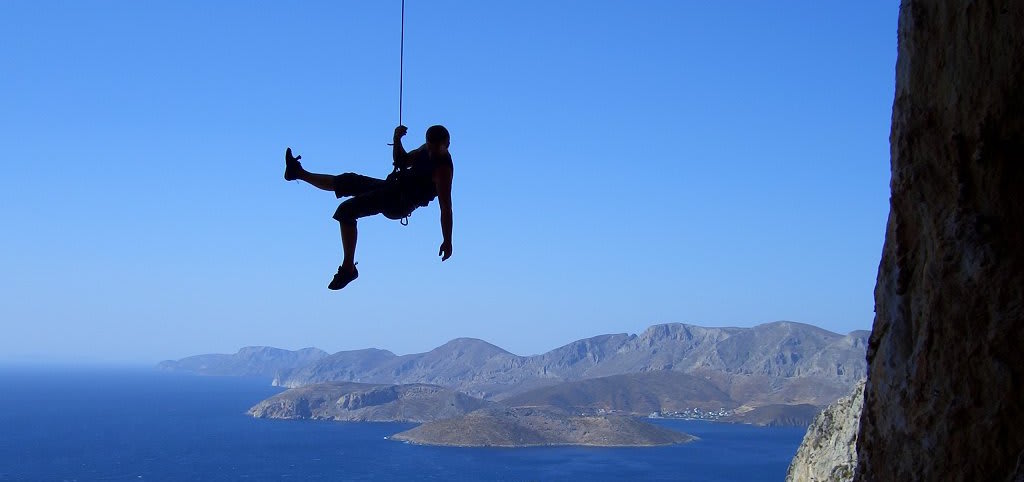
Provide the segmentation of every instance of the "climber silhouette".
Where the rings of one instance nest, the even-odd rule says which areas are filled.
[[[307,172],[298,161],[302,156],[293,157],[290,147],[285,152],[286,167],[284,175],[286,180],[302,180],[320,189],[333,192],[339,198],[347,196],[352,197],[341,203],[332,218],[340,222],[344,259],[327,288],[339,291],[359,276],[354,259],[357,237],[357,218],[381,214],[391,219],[406,219],[416,207],[427,206],[435,197],[439,200],[441,228],[443,239],[439,252],[443,262],[452,255],[452,226],[453,222],[451,192],[453,176],[453,163],[449,152],[450,138],[448,130],[439,124],[426,130],[426,143],[407,153],[400,140],[407,132],[407,127],[399,125],[394,131],[393,156],[394,172],[384,180],[351,173],[332,175]]]

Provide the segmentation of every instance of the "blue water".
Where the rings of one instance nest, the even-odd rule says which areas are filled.
[[[351,423],[257,420],[244,415],[249,406],[279,391],[263,380],[170,375],[144,370],[112,369],[0,368],[0,480],[105,480],[493,480],[587,480],[781,481],[805,430],[794,428],[762,428],[704,422],[662,420],[657,423],[701,437],[697,442],[676,446],[648,448],[600,448],[556,447],[513,449],[424,447],[386,440],[387,436],[414,426],[400,423]]]

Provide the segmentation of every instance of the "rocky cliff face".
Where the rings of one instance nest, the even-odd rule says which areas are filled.
[[[856,445],[863,403],[864,382],[860,382],[851,394],[840,399],[820,413],[811,424],[789,468],[786,478],[787,482],[845,482],[853,479],[856,462]]]
[[[858,481],[902,480],[1018,480],[1024,477],[1024,277],[1024,4],[1017,0],[905,0],[900,8],[897,80],[891,131],[891,208],[875,294],[876,316],[868,350],[869,371],[858,449]]]

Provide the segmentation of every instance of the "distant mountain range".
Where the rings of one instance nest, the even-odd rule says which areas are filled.
[[[865,350],[868,331],[856,331],[843,336],[809,325],[791,322],[775,322],[748,328],[709,328],[677,323],[652,326],[639,335],[624,334],[602,335],[573,342],[540,355],[517,356],[482,340],[467,338],[456,339],[426,353],[397,356],[385,350],[364,350],[339,352],[306,365],[282,370],[274,380],[276,386],[295,387],[330,381],[347,381],[384,384],[426,383],[448,387],[484,399],[499,400],[540,387],[571,381],[615,375],[653,371],[676,371],[708,379],[736,401],[761,403],[805,403],[824,406],[848,392],[855,382],[865,376]]]
[[[426,421],[467,414],[491,402],[507,407],[555,407],[577,413],[674,414],[704,410],[728,413],[719,419],[758,424],[807,424],[820,408],[846,394],[866,374],[865,355],[868,330],[841,335],[806,324],[783,321],[746,328],[709,328],[677,323],[652,326],[639,335],[613,333],[580,340],[536,356],[518,356],[479,339],[458,338],[428,352],[401,356],[379,349],[344,351],[329,355],[313,347],[295,352],[270,348],[246,348],[233,355],[204,355],[160,363],[161,369],[205,374],[273,376],[274,385],[303,389],[287,391],[256,406],[253,415],[278,418],[326,418],[340,420],[397,420]],[[433,408],[440,404],[450,407],[439,412]],[[353,406],[353,397],[363,401]]]

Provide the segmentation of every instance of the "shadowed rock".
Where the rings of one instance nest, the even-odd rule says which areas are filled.
[[[906,0],[900,8],[895,97],[892,116],[890,212],[875,293],[876,315],[868,352],[869,372],[859,438],[857,481],[909,480],[1004,481],[1024,479],[1024,284],[1024,6],[1020,0]]]

